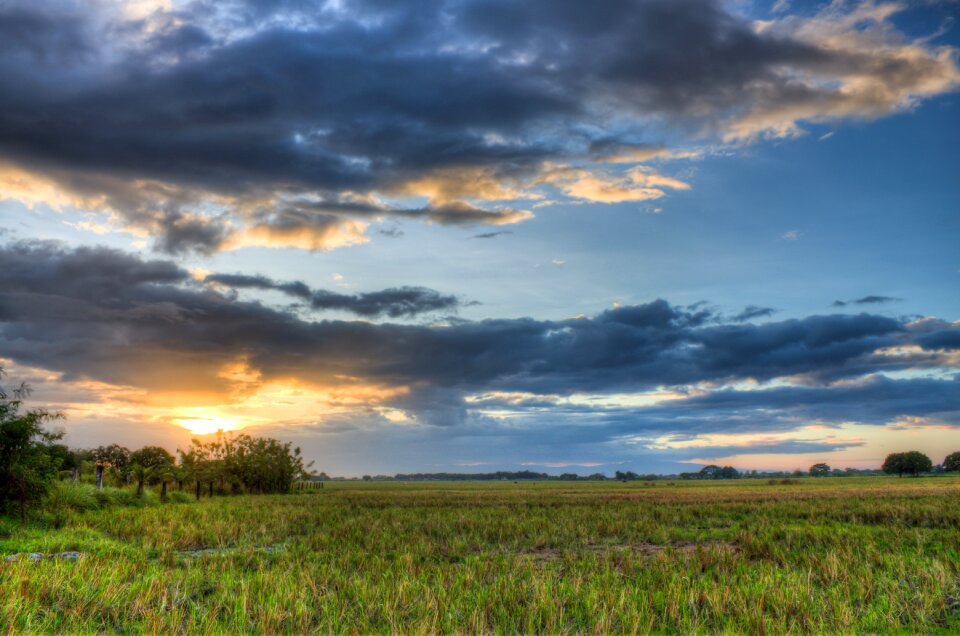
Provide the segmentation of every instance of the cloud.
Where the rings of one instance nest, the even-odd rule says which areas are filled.
[[[495,238],[499,236],[512,234],[514,232],[508,231],[496,231],[494,232],[489,232],[477,234],[471,237],[475,239],[491,239]]]
[[[588,11],[576,0],[513,2],[452,1],[392,5],[376,2],[193,2],[176,6],[85,2],[62,0],[55,3],[7,2],[0,9],[0,156],[5,196],[102,212],[118,225],[155,237],[155,248],[171,253],[208,252],[257,245],[326,249],[363,243],[368,222],[390,217],[413,218],[445,225],[518,223],[533,218],[524,201],[542,202],[555,191],[577,200],[612,203],[656,199],[690,185],[644,163],[687,157],[691,146],[800,134],[804,123],[876,118],[909,109],[926,99],[955,89],[960,82],[955,49],[900,32],[893,21],[899,4],[833,3],[813,14],[791,14],[785,4],[772,20],[753,21],[715,0],[609,0],[602,11]],[[676,148],[649,141],[653,130],[679,142]]]
[[[230,385],[222,370],[240,358],[265,382],[294,378],[302,384],[327,387],[358,384],[406,389],[404,407],[429,409],[439,394],[453,415],[468,394],[493,391],[521,391],[544,395],[654,390],[659,387],[791,378],[815,386],[883,371],[951,365],[949,354],[918,348],[908,355],[893,351],[916,342],[938,343],[938,332],[955,330],[951,326],[916,333],[900,320],[867,314],[818,316],[757,324],[724,322],[708,309],[676,307],[663,300],[607,310],[595,316],[565,320],[504,319],[434,325],[409,325],[303,320],[292,310],[271,307],[197,284],[189,272],[169,261],[147,260],[104,248],[70,249],[50,243],[12,243],[0,248],[0,345],[7,356],[21,363],[52,370],[74,377],[162,392],[185,391],[225,392]],[[220,275],[218,280],[231,286],[277,290],[321,308],[341,309],[364,315],[408,316],[418,312],[452,307],[454,298],[416,287],[353,295],[319,292],[297,282],[277,282],[258,276]]]
[[[340,310],[367,317],[387,316],[393,318],[410,317],[425,313],[440,311],[455,311],[461,304],[456,296],[442,294],[434,290],[421,287],[409,287],[391,288],[380,291],[348,295],[324,290],[314,290],[301,281],[278,282],[262,276],[253,276],[238,274],[211,274],[204,277],[204,282],[236,289],[242,288],[278,291],[305,301],[314,310]]]
[[[781,239],[789,241],[796,241],[802,236],[802,232],[798,230],[789,230],[782,235]]]
[[[510,461],[627,463],[676,471],[672,462],[733,455],[818,454],[861,448],[852,436],[808,432],[807,428],[936,426],[947,434],[960,424],[960,329],[956,323],[932,317],[909,321],[866,313],[813,316],[757,323],[726,317],[704,304],[677,306],[661,299],[561,321],[520,318],[411,324],[319,319],[303,310],[312,304],[364,316],[418,315],[436,305],[446,311],[456,298],[418,287],[342,294],[250,273],[195,273],[171,260],[154,259],[110,249],[31,241],[0,243],[0,365],[37,385],[41,403],[68,411],[68,426],[86,443],[136,423],[159,441],[181,438],[181,422],[232,422],[263,434],[299,439],[336,466],[364,465],[357,448],[387,464],[403,453],[405,470],[422,469],[424,447],[449,462],[483,455]],[[281,293],[300,304],[274,303],[242,290]],[[766,308],[751,306],[741,313],[768,317]]]
[[[916,379],[908,380],[894,380],[880,376],[871,376],[859,382],[812,387],[784,387],[750,391],[726,389],[667,403],[649,410],[648,415],[653,419],[660,417],[674,418],[684,411],[695,417],[703,417],[708,414],[713,422],[702,429],[728,433],[736,429],[755,430],[764,419],[784,421],[792,429],[790,422],[851,422],[882,424],[892,422],[905,415],[925,417],[944,416],[960,426],[960,411],[957,400],[960,395],[960,383],[956,380]]]
[[[918,336],[917,340],[921,347],[927,350],[960,350],[960,326],[956,327],[948,328],[924,334]]]
[[[869,304],[883,304],[893,302],[898,302],[902,299],[887,296],[869,295],[870,296],[865,296],[850,302],[860,305]]]
[[[404,231],[398,227],[392,226],[391,227],[379,228],[378,233],[389,238],[398,238],[404,235]]]
[[[699,463],[709,463],[720,458],[725,458],[737,455],[835,453],[854,448],[865,446],[866,442],[860,439],[840,440],[785,440],[775,439],[773,440],[761,440],[755,443],[726,445],[685,447],[680,449],[671,449],[674,456],[680,461],[695,461]]]
[[[749,305],[742,310],[742,311],[729,319],[733,322],[743,322],[751,320],[755,318],[768,317],[777,311],[772,308]]]
[[[832,303],[832,307],[843,307],[851,304],[858,305],[865,305],[884,304],[903,301],[902,299],[888,296],[876,295],[869,295],[857,299],[845,301],[837,300]]]
[[[563,165],[548,167],[539,178],[540,182],[555,186],[569,197],[583,201],[606,203],[615,203],[658,199],[666,195],[664,188],[680,190],[689,190],[689,184],[660,174],[651,168],[644,166],[637,166],[622,174],[618,174]]]

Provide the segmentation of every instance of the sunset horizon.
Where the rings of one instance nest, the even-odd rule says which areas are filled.
[[[335,476],[498,472],[679,474],[713,464],[749,471],[804,471],[821,461],[835,468],[878,469],[890,453],[917,450],[939,463],[956,448],[960,423],[960,56],[955,3],[674,0],[583,2],[367,1],[284,2],[177,0],[14,2],[0,8],[0,386],[30,385],[29,405],[63,413],[64,443],[79,449],[111,444],[187,449],[192,439],[231,431],[292,442],[319,471]]]

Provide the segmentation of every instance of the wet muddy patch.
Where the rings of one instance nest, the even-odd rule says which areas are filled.
[[[280,543],[265,545],[249,548],[245,548],[232,546],[222,547],[199,547],[176,551],[177,556],[189,559],[196,559],[211,556],[215,556],[239,554],[246,550],[251,550],[255,552],[272,554],[283,550],[285,544]]]
[[[613,554],[624,553],[633,554],[644,557],[651,557],[669,551],[683,553],[692,553],[698,550],[717,552],[736,552],[736,547],[734,543],[725,541],[705,541],[703,542],[679,542],[667,544],[658,544],[642,542],[636,543],[597,543],[566,550],[550,547],[544,547],[528,548],[520,550],[519,555],[530,557],[539,562],[548,562],[562,559],[565,553],[580,553]]]

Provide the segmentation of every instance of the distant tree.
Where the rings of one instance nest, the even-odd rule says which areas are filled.
[[[946,472],[955,472],[960,471],[960,451],[952,453],[945,458],[943,462],[943,467]]]
[[[717,473],[716,479],[736,479],[741,477],[740,473],[734,467],[728,466],[723,466]]]
[[[162,483],[162,496],[165,500],[166,494],[166,484],[173,477],[174,460],[173,456],[163,448],[155,446],[146,446],[130,454],[130,470],[137,482],[137,497],[143,497],[144,483]]]
[[[702,479],[735,479],[741,476],[739,472],[734,467],[728,466],[721,467],[716,465],[706,465],[697,474],[697,478]]]
[[[640,477],[638,474],[632,471],[624,471],[626,472],[619,471],[615,471],[615,479],[622,481],[629,481],[636,480]]]
[[[48,432],[42,426],[45,422],[58,418],[59,414],[40,409],[21,412],[22,400],[28,393],[28,387],[22,385],[9,393],[0,386],[0,511],[9,512],[13,507],[18,509],[21,521],[25,525],[28,509],[42,500],[57,475],[59,460],[56,452],[51,449],[53,442],[62,438],[63,434]]]
[[[105,468],[111,468],[115,476],[119,479],[126,475],[130,464],[130,450],[117,444],[97,447],[93,452],[93,457],[98,467],[98,471],[102,471]]]
[[[883,472],[900,476],[905,474],[916,475],[925,472],[929,472],[932,468],[932,462],[929,457],[918,451],[911,451],[902,453],[894,453],[887,456],[882,467]]]
[[[178,449],[179,461],[178,467],[183,479],[194,482],[196,499],[200,501],[202,484],[211,477],[214,470],[213,463],[208,450],[199,440],[193,438],[190,448],[186,451]]]
[[[707,465],[700,470],[698,474],[700,479],[717,479],[718,472],[722,469],[716,465]]]
[[[147,446],[131,453],[129,457],[131,464],[136,463],[146,467],[163,466],[169,465],[174,463],[174,458],[169,452],[161,447],[153,446]]]
[[[75,479],[82,465],[82,453],[71,449],[66,444],[50,444],[49,451],[51,456],[58,465],[63,477],[70,476]]]
[[[825,463],[818,463],[813,465],[809,469],[809,474],[814,477],[825,477],[831,475],[831,470],[830,466]]]

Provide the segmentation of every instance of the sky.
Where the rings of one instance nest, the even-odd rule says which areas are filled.
[[[953,0],[799,2],[730,0],[409,0],[11,0],[0,4],[0,360],[6,385],[29,383],[30,405],[59,410],[68,444],[185,447],[194,436],[229,429],[293,441],[319,469],[333,475],[496,471],[678,473],[714,463],[750,470],[794,470],[822,461],[836,467],[875,468],[890,451],[921,450],[937,462],[960,446],[960,93],[960,4]]]

